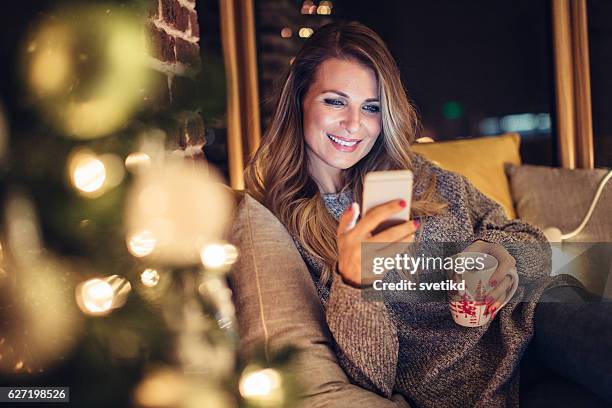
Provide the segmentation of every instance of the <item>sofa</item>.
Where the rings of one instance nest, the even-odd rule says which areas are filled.
[[[409,407],[409,403],[400,394],[389,400],[351,384],[347,377],[337,363],[333,348],[333,342],[309,272],[286,229],[268,210],[247,194],[237,194],[239,202],[228,239],[240,250],[240,255],[230,274],[230,279],[240,332],[240,353],[246,357],[261,352],[268,360],[288,346],[298,348],[296,377],[301,386],[301,407]],[[514,133],[495,137],[414,145],[414,150],[447,169],[461,173],[467,177],[484,193],[502,205],[510,218],[521,217],[543,228],[553,225],[562,228],[569,228],[580,222],[580,216],[588,207],[591,196],[587,191],[594,188],[604,172],[590,171],[579,175],[579,186],[552,186],[552,194],[556,188],[578,189],[577,200],[560,200],[543,197],[545,187],[538,184],[541,180],[560,179],[567,182],[567,170],[521,166],[519,151],[520,137]],[[539,402],[553,391],[558,398],[557,406],[583,406],[602,407],[608,405],[582,387],[567,380],[550,375],[532,359],[521,370],[521,387],[527,391],[521,394],[521,406],[541,406]],[[597,242],[612,242],[610,220],[612,197],[612,185],[604,192],[602,214],[595,211],[590,222],[598,224],[593,227],[585,228],[584,233],[574,239],[593,239]],[[579,276],[592,291],[605,292],[606,279],[589,280],[587,275]],[[575,219],[547,219],[547,215],[562,214],[571,209]],[[536,206],[551,199],[558,208],[553,212],[548,207],[538,212]]]

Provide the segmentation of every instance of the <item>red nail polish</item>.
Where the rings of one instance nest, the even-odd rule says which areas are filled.
[[[399,203],[400,207],[404,208],[405,206],[406,208],[406,201],[402,199]]]
[[[351,204],[346,211],[347,213],[351,213],[353,210],[353,204]]]
[[[495,312],[497,308],[494,306],[492,308],[491,306],[490,312],[494,314],[495,314]]]
[[[490,281],[490,286],[495,287],[497,284],[497,280],[494,279]]]
[[[418,229],[420,225],[420,222],[418,220],[414,220],[412,221],[413,223],[413,227],[416,229]]]

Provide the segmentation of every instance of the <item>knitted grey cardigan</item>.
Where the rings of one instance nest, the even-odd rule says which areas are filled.
[[[416,156],[414,163],[415,177],[436,177],[438,194],[449,203],[447,211],[441,215],[422,218],[416,241],[429,242],[472,242],[479,239],[503,245],[515,259],[521,285],[512,300],[501,310],[491,324],[475,328],[462,327],[453,322],[445,301],[391,302],[364,301],[361,291],[345,284],[337,273],[326,286],[317,281],[322,267],[307,254],[294,236],[296,244],[311,272],[324,307],[328,325],[335,341],[336,353],[340,363],[352,382],[388,398],[399,392],[416,407],[502,407],[518,406],[518,368],[521,357],[534,333],[534,313],[539,297],[547,287],[566,284],[579,285],[577,281],[564,277],[550,277],[551,250],[543,234],[533,226],[518,220],[509,221],[500,206],[482,194],[463,176],[443,170],[420,156]],[[323,194],[323,201],[336,220],[354,199],[352,190],[336,194]],[[421,194],[417,183],[415,194]]]

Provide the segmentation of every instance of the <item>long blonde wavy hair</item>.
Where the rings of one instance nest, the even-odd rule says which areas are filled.
[[[419,121],[415,110],[407,98],[396,63],[382,40],[374,31],[359,23],[332,23],[319,28],[304,44],[291,65],[278,95],[273,118],[263,137],[262,142],[245,171],[246,190],[271,211],[300,242],[308,254],[324,267],[319,279],[323,284],[328,281],[338,256],[336,238],[337,221],[330,215],[323,202],[319,188],[309,173],[306,147],[303,132],[303,99],[314,80],[319,65],[328,58],[348,59],[362,64],[372,69],[377,76],[381,109],[382,130],[370,152],[354,166],[342,172],[343,191],[349,188],[353,190],[354,200],[361,204],[364,176],[370,171],[405,169],[416,170],[413,165],[414,154],[410,148],[419,130]],[[423,192],[413,198],[411,212],[415,216],[427,216],[442,213],[446,205],[435,192],[435,179],[415,172],[415,189]]]

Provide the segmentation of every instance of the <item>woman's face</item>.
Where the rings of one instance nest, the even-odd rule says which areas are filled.
[[[326,59],[318,68],[315,78],[303,100],[303,126],[310,170],[317,182],[327,179],[339,180],[340,171],[351,167],[368,154],[381,131],[381,117],[377,78],[373,70],[355,61],[339,59]]]

